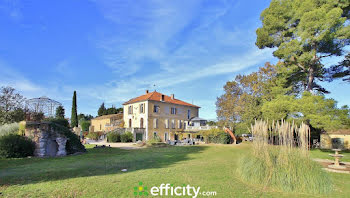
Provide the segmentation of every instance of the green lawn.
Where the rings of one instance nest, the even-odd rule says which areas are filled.
[[[158,186],[162,183],[169,183],[179,186],[183,184],[188,184],[201,187],[201,191],[216,191],[218,197],[320,197],[319,195],[297,194],[284,193],[277,190],[256,186],[243,182],[237,174],[237,160],[251,148],[249,144],[235,145],[226,145],[194,146],[179,147],[151,148],[136,150],[123,150],[115,148],[96,149],[88,148],[88,154],[58,158],[52,158],[42,159],[38,158],[18,159],[0,159],[0,191],[3,197],[134,197],[133,189],[141,181],[146,187]],[[331,176],[336,186],[336,190],[331,197],[345,197],[350,195],[350,175],[332,173]],[[127,168],[129,172],[121,172],[122,168]],[[330,197],[329,194],[323,197]]]
[[[331,150],[326,150],[314,149],[310,151],[311,157],[314,158],[325,159],[334,160],[334,157],[329,156],[329,154],[334,154],[335,152]],[[347,151],[342,151],[339,153],[345,156],[340,160],[346,162],[350,162],[350,153],[347,149]]]

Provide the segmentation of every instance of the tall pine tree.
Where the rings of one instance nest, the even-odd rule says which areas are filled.
[[[76,91],[74,91],[72,103],[71,121],[71,127],[76,127],[78,126],[78,122],[77,107],[76,95]]]

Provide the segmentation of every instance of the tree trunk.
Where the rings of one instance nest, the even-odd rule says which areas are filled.
[[[315,74],[313,66],[312,66],[309,68],[308,75],[307,87],[306,91],[311,92],[312,92],[314,85],[314,78]]]

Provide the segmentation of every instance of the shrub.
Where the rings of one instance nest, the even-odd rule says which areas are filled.
[[[121,142],[121,135],[119,133],[115,132],[111,132],[107,134],[107,142]]]
[[[231,138],[228,134],[224,132],[220,132],[220,133],[213,135],[212,135],[208,137],[208,141],[209,143],[222,144],[229,144],[230,142],[230,138]]]
[[[133,134],[130,132],[125,132],[123,135],[122,133],[120,138],[122,143],[123,142],[132,142],[133,140]]]
[[[9,134],[0,137],[0,157],[11,158],[19,158],[23,157],[32,156],[34,152],[35,148],[35,143],[29,139],[25,137],[15,134]]]
[[[59,125],[63,126],[67,128],[69,128],[69,124],[68,120],[67,120],[63,118],[47,118],[43,120],[46,121],[52,122]]]
[[[67,124],[65,120],[64,122],[65,119],[51,119],[51,125],[57,132],[61,133],[66,136],[68,140],[67,139],[66,148],[67,154],[71,154],[79,152],[84,152],[86,151],[85,147],[81,144],[80,139],[77,135],[72,132],[67,126],[66,128]],[[60,125],[63,124],[65,125]]]
[[[161,141],[160,137],[156,136],[152,138],[147,141],[147,145],[151,145],[150,146],[157,144],[162,142]]]
[[[82,131],[89,131],[90,121],[86,120],[82,120],[81,119],[80,124]]]
[[[294,192],[313,193],[317,194],[331,192],[333,187],[332,183],[327,173],[322,170],[320,165],[310,159],[308,152],[309,145],[310,129],[307,125],[303,124],[299,127],[293,123],[291,124],[284,121],[274,123],[271,125],[264,121],[258,121],[250,128],[254,138],[253,145],[253,152],[249,155],[244,156],[239,162],[240,172],[243,179],[255,183],[278,188],[288,192]]]
[[[264,157],[262,156],[259,157],[250,152],[250,155],[246,155],[241,159],[239,161],[240,172],[243,179],[249,182],[253,182],[257,184],[265,184],[268,186],[276,187],[288,192],[296,192],[313,193],[317,194],[330,192],[332,189],[332,183],[327,173],[323,171],[321,166],[306,156],[301,154],[298,149],[286,155],[281,154],[279,146],[277,147],[270,146],[269,150],[269,154]]]
[[[0,137],[6,135],[10,134],[14,134],[18,132],[19,130],[19,124],[17,123],[10,123],[12,124],[7,124],[0,126]]]
[[[86,137],[93,140],[98,140],[100,136],[99,137],[99,133],[95,132],[89,132],[87,136]]]

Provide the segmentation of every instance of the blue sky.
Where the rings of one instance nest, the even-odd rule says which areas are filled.
[[[247,74],[254,71],[268,61],[273,63],[277,61],[272,55],[272,49],[259,50],[255,45],[255,31],[260,25],[259,15],[269,4],[268,0],[248,1],[243,0],[227,1],[196,1],[187,0],[177,1],[147,0],[141,1],[115,0],[83,0],[37,1],[4,0],[0,2],[0,86],[9,85],[17,89],[27,98],[47,96],[62,103],[66,109],[66,115],[70,116],[72,92],[76,89],[78,97],[78,112],[95,115],[102,101],[108,106],[119,106],[128,99],[143,94],[146,89],[158,91],[167,94],[174,93],[176,98],[201,106],[200,116],[209,119],[216,119],[215,106],[216,98],[222,94],[225,82],[233,79],[238,73]],[[334,91],[326,97],[331,97],[339,101],[339,105],[349,104],[350,85],[340,81],[325,83],[325,87]],[[332,64],[333,60],[326,62]]]

